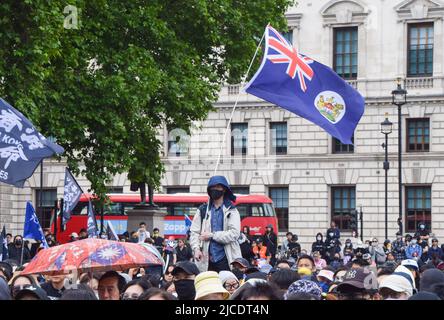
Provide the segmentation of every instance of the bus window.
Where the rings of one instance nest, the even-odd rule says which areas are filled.
[[[189,216],[194,216],[196,213],[196,211],[200,205],[201,204],[194,204],[190,203],[192,204],[172,204],[172,205],[168,207],[168,215],[179,216],[184,216],[185,214]]]
[[[271,204],[264,204],[265,210],[265,216],[267,216],[274,217],[275,215],[274,209],[273,208]]]
[[[242,219],[248,216],[248,213],[249,205],[245,204],[240,204],[236,206],[237,209],[240,215],[241,220]]]
[[[123,209],[123,204],[121,203],[109,203],[104,205],[104,214],[110,216],[115,216],[122,215]]]
[[[252,204],[251,207],[251,216],[265,216],[264,209],[262,204]]]
[[[72,215],[87,215],[87,213],[88,203],[83,202],[79,202],[73,210]]]

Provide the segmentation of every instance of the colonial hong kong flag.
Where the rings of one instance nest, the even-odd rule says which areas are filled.
[[[330,68],[302,54],[271,26],[267,26],[265,32],[265,52],[260,68],[246,86],[245,91],[288,110],[316,124],[345,144],[352,144],[351,138],[358,123],[364,111],[364,99],[358,92],[340,77]]]

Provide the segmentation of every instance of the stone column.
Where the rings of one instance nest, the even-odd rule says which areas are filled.
[[[128,218],[128,222],[127,229],[129,232],[134,231],[138,231],[140,222],[145,222],[147,227],[147,231],[149,231],[151,235],[153,228],[159,228],[160,235],[164,236],[164,218],[167,213],[157,207],[146,205],[138,204],[131,210],[127,211]]]

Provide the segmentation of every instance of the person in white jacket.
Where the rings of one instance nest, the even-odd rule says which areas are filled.
[[[207,189],[209,197],[209,203],[201,206],[197,211],[190,228],[190,243],[193,250],[195,262],[201,272],[210,271],[214,271],[219,272],[223,270],[229,271],[231,263],[237,258],[242,258],[241,252],[238,240],[240,236],[240,215],[233,203],[236,199],[225,177],[221,176],[215,176],[210,179]]]

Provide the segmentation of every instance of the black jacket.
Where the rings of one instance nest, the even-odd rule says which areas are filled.
[[[272,230],[272,232],[268,234],[266,233],[264,236],[264,244],[270,252],[272,255],[276,254],[277,248],[277,236]]]
[[[178,247],[176,247],[176,252],[177,262],[182,261],[190,261],[190,260],[193,256],[191,250],[191,248],[186,245],[182,248],[182,250]]]
[[[322,233],[318,233],[316,236],[316,239],[317,239],[319,235],[321,238],[321,240],[317,240],[316,241],[312,243],[312,253],[313,253],[317,251],[322,255],[320,256],[324,257],[325,255],[325,244],[323,240],[323,236]]]
[[[22,247],[17,248],[15,245],[11,245],[10,247],[9,245],[8,255],[9,253],[9,259],[11,259],[15,260],[19,263],[20,263],[22,255]],[[31,257],[29,249],[25,246],[23,248],[23,259],[22,264],[29,262],[31,259]]]

